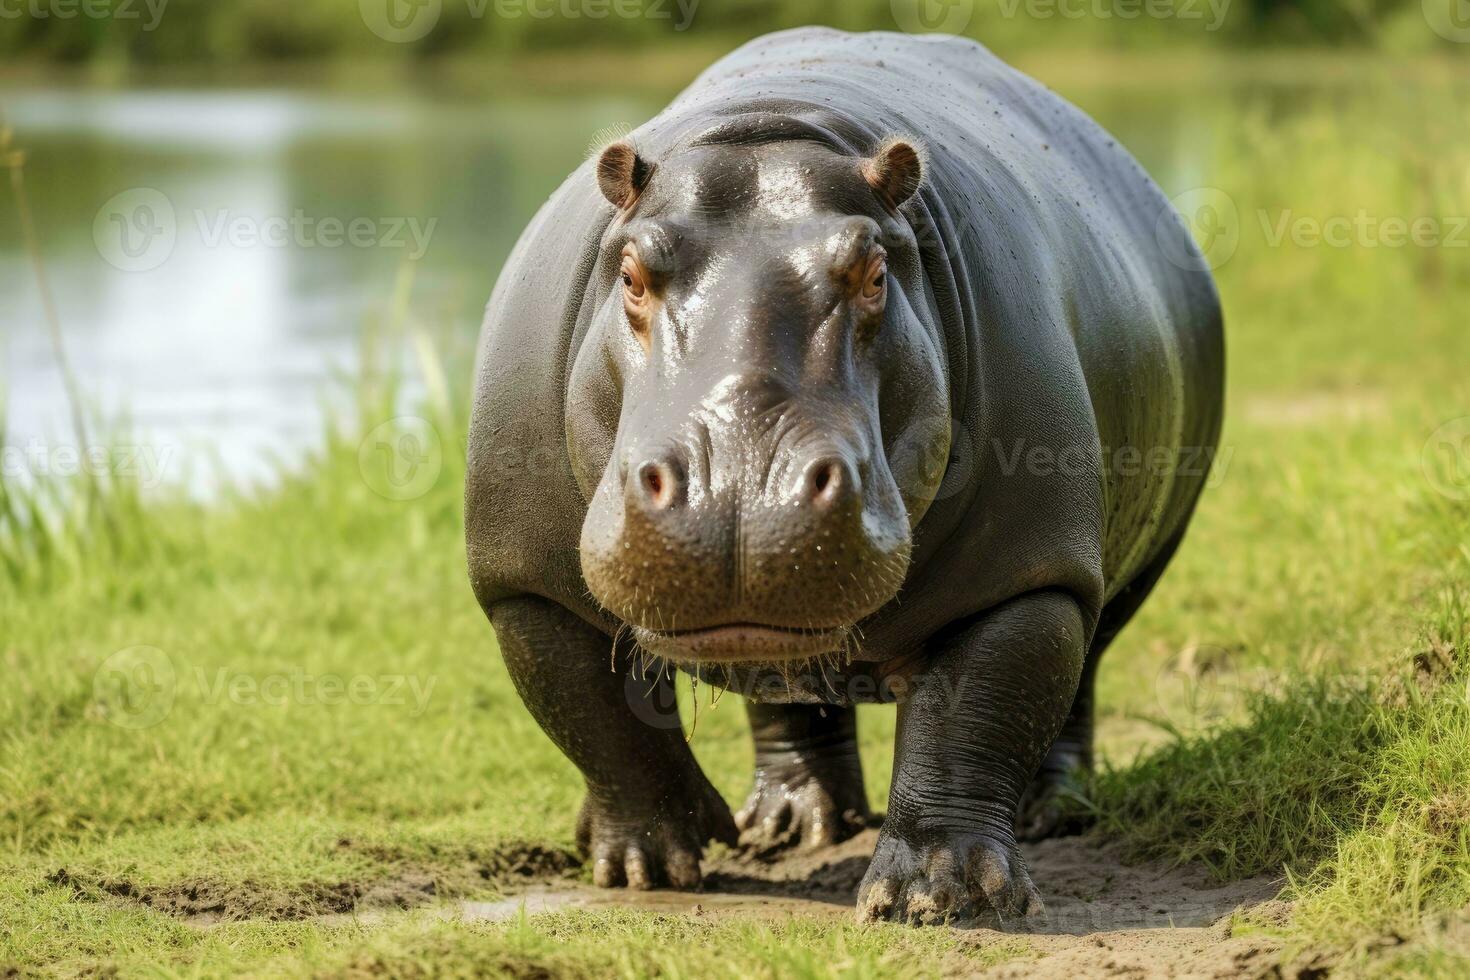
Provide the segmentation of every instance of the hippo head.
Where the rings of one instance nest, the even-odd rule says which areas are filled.
[[[949,447],[949,395],[938,331],[927,311],[918,244],[899,208],[921,185],[921,155],[906,141],[891,138],[869,157],[849,156],[813,140],[725,141],[715,139],[648,161],[625,141],[608,146],[596,165],[601,191],[619,209],[591,273],[592,317],[572,371],[567,408],[568,445],[589,508],[581,534],[581,564],[592,597],[631,628],[641,648],[674,661],[769,663],[850,651],[862,642],[859,622],[895,598],[907,574],[914,528],[936,493]]]

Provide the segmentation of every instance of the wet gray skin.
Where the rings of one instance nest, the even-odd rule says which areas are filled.
[[[764,37],[718,63],[660,115],[577,170],[537,215],[505,267],[486,314],[470,443],[466,515],[471,578],[523,701],[588,782],[577,835],[600,885],[695,887],[706,841],[741,842],[764,853],[840,841],[869,821],[853,724],[855,702],[898,701],[899,720],[889,811],[859,901],[863,917],[921,921],[1035,913],[1041,905],[1016,841],[1067,831],[1058,800],[1091,765],[1092,685],[1099,655],[1148,594],[1183,534],[1218,440],[1223,390],[1222,321],[1210,274],[1157,188],[1124,151],[1084,116],[969,41],[802,30]],[[670,697],[673,667],[747,696],[756,748],[755,787],[734,817],[692,759]]]

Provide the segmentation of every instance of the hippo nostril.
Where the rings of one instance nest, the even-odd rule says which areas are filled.
[[[655,509],[662,510],[671,507],[678,498],[681,482],[677,468],[671,462],[662,460],[648,460],[638,466],[635,474],[637,494],[647,505]]]
[[[815,461],[808,466],[806,474],[806,497],[809,502],[821,506],[829,506],[856,491],[856,478],[851,468],[841,458],[827,457]]]
[[[840,488],[841,480],[841,474],[836,464],[829,464],[818,468],[814,477],[813,486],[818,498],[825,496],[830,492],[834,493]]]

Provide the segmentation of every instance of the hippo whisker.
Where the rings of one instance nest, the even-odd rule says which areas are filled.
[[[665,673],[665,666],[662,661],[658,661],[659,669],[650,682],[644,693],[645,698],[650,697]],[[647,662],[645,661],[643,669],[644,673],[643,679],[648,680],[648,675]]]
[[[617,668],[617,653],[620,641],[625,634],[631,635],[632,630],[630,625],[624,622],[621,622],[614,634],[610,649],[610,657],[609,668],[610,672],[616,672]]]
[[[691,744],[697,731],[698,719],[698,673],[691,673],[691,692],[692,714],[691,727],[685,738],[686,744]]]

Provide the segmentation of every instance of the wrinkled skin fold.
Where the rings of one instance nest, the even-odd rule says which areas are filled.
[[[1211,467],[1223,411],[1223,323],[1211,275],[1162,193],[1122,148],[1078,111],[970,41],[810,29],[762,37],[718,62],[657,117],[586,161],[541,208],[503,269],[485,316],[468,455],[466,518],[470,578],[522,700],[588,784],[576,836],[601,886],[697,888],[703,847],[713,839],[766,854],[838,842],[872,822],[856,745],[855,703],[896,701],[899,719],[890,805],[859,900],[860,917],[924,923],[1037,914],[1043,906],[1017,842],[1074,830],[1058,800],[1083,786],[1092,757],[1092,687],[1101,654],[1150,592],[1179,544]],[[688,752],[671,695],[677,668],[746,697],[756,749],[754,789],[733,815]]]

